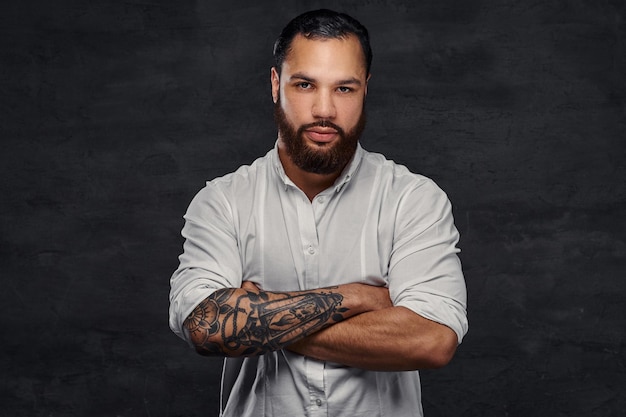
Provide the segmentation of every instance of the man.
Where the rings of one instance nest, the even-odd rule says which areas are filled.
[[[285,27],[274,47],[276,66],[271,69],[271,83],[278,133],[276,147],[250,165],[207,183],[190,204],[182,233],[186,240],[179,267],[171,278],[170,326],[174,332],[191,343],[200,354],[226,357],[222,385],[221,416],[422,416],[419,370],[447,365],[467,330],[465,286],[456,247],[458,237],[447,197],[432,181],[361,147],[358,141],[365,124],[364,105],[370,76],[371,52],[367,30],[352,17],[323,9],[298,16]]]

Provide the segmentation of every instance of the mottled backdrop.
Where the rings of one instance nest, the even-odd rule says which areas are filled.
[[[216,416],[221,361],[199,357],[167,329],[168,280],[181,250],[182,214],[204,182],[263,155],[275,142],[269,82],[272,43],[284,24],[296,14],[311,8],[330,7],[350,12],[370,28],[374,50],[374,64],[367,105],[369,122],[362,144],[434,179],[448,192],[462,236],[462,256],[469,292],[470,331],[452,363],[446,369],[423,373],[426,417],[471,416],[622,416],[626,407],[625,331],[626,327],[626,4],[621,0],[554,0],[301,1],[101,0],[96,2],[35,0],[0,4],[0,326],[0,414],[8,416]]]

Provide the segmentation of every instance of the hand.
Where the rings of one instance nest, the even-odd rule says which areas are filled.
[[[353,283],[340,286],[341,292],[344,296],[356,297],[361,303],[366,312],[375,311],[393,307],[393,304],[390,298],[388,289],[384,287],[380,287],[359,283]],[[298,354],[306,356],[312,347],[316,346],[316,340],[325,330],[319,332],[301,339],[285,347],[285,349]],[[349,329],[344,326],[350,326],[350,318],[346,321],[340,322],[344,329]]]
[[[354,297],[361,302],[364,312],[369,311],[375,311],[391,307],[393,307],[392,301],[391,301],[388,288],[375,286],[367,284],[356,283],[344,285],[341,292],[348,296]]]
[[[241,287],[243,289],[250,292],[259,293],[260,291],[259,287],[257,285],[250,281],[243,281]]]

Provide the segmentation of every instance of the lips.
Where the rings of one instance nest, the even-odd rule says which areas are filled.
[[[338,133],[335,129],[321,128],[312,128],[314,129],[309,129],[305,131],[306,134],[312,141],[322,143],[326,143],[330,142],[335,139]]]

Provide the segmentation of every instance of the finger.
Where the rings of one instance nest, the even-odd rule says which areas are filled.
[[[255,292],[259,292],[259,288],[253,283],[249,281],[243,281],[241,288],[247,291]]]

